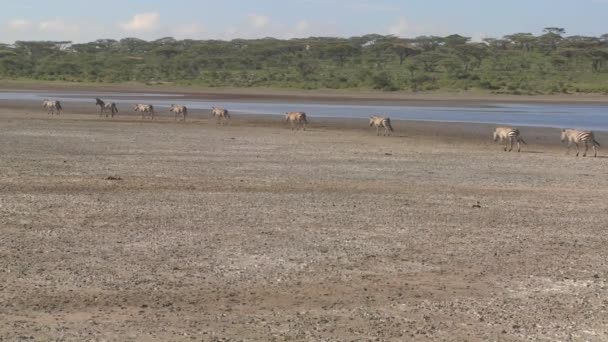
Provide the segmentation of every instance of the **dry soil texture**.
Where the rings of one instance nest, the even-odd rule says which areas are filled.
[[[405,341],[412,340],[489,341],[543,340],[608,341],[608,211],[608,158],[577,158],[555,143],[559,131],[548,129],[521,129],[529,141],[524,153],[506,153],[490,140],[488,126],[396,122],[394,137],[377,137],[364,121],[350,121],[343,127],[335,120],[313,120],[308,131],[291,132],[278,119],[234,117],[232,125],[223,128],[200,116],[184,125],[165,118],[153,123],[122,115],[114,121],[74,112],[48,118],[36,105],[37,110],[0,110],[0,340],[239,341]],[[608,136],[599,134],[598,140],[608,145]]]

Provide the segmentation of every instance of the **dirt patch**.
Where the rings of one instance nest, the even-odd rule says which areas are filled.
[[[578,340],[601,341],[608,339],[606,317],[608,268],[606,258],[608,214],[604,200],[608,194],[607,159],[568,157],[550,129],[536,129],[539,139],[526,148],[539,153],[506,153],[490,141],[488,126],[412,123],[397,127],[396,137],[379,137],[362,122],[317,121],[305,132],[292,132],[274,117],[235,117],[230,127],[219,127],[202,116],[182,125],[167,118],[152,122],[126,116],[113,120],[76,112],[51,118],[38,110],[0,110],[0,337],[6,340],[384,340]]]

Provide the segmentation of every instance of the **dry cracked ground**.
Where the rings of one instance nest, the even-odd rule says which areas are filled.
[[[7,341],[190,341],[436,341],[608,341],[608,211],[608,158],[578,158],[565,154],[565,148],[548,143],[555,130],[537,129],[540,139],[531,137],[525,153],[505,153],[487,138],[487,127],[449,124],[399,123],[394,137],[376,137],[361,120],[341,129],[335,122],[318,122],[306,132],[293,132],[266,119],[235,122],[224,128],[200,118],[184,125],[166,119],[153,123],[123,117],[113,121],[80,114],[67,114],[49,119],[41,112],[0,110],[0,340]],[[600,135],[600,142],[608,143],[608,137]]]

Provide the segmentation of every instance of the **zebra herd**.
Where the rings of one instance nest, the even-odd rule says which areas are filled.
[[[116,103],[112,102],[108,103],[97,97],[95,105],[100,107],[99,117],[104,116],[114,118],[114,115],[118,113],[118,108]],[[142,120],[147,116],[154,120],[156,112],[153,105],[149,104],[140,104],[135,104],[133,108],[134,112],[142,114],[141,115]],[[43,102],[43,108],[47,110],[47,115],[59,115],[63,109],[60,101],[44,99]],[[219,124],[223,125],[230,121],[231,117],[227,109],[216,107],[212,107],[211,112],[212,117],[216,118]],[[181,117],[181,121],[185,121],[188,113],[188,108],[184,105],[171,104],[169,108],[169,112],[174,114],[174,118],[177,122],[178,117]]]
[[[576,156],[578,157],[580,153],[580,146],[584,145],[585,149],[582,157],[586,157],[590,144],[594,152],[594,157],[597,157],[597,148],[601,146],[597,141],[592,131],[572,129],[563,129],[561,132],[561,142],[567,142],[568,153],[572,145],[575,145],[577,151]],[[517,143],[517,152],[521,152],[521,144],[527,145],[518,128],[508,127],[496,127],[493,133],[493,140],[506,143],[502,150],[512,152],[514,143]],[[376,134],[380,136],[380,129],[383,129],[383,136],[389,136],[394,131],[389,117],[375,115],[369,117],[369,126],[376,128]],[[308,124],[307,117],[305,112],[285,112],[285,120],[290,126],[292,130],[306,130],[306,125]],[[219,107],[211,107],[211,116],[216,119],[218,124],[223,126],[232,119],[227,109]],[[104,114],[109,115],[113,118],[118,111],[117,105],[113,102],[107,103],[96,97],[96,106],[100,106],[100,117]],[[59,115],[63,109],[61,105],[60,101],[55,100],[43,99],[43,108],[47,110],[47,115]],[[154,106],[150,104],[136,104],[133,108],[135,112],[141,113],[141,118],[144,119],[147,115],[153,120],[155,116]],[[175,121],[180,117],[182,121],[186,121],[188,110],[185,105],[170,104],[169,112],[174,114]]]
[[[600,145],[595,138],[593,131],[570,129],[562,129],[561,134],[561,142],[568,142],[567,146],[568,152],[573,144],[575,145],[577,151],[576,156],[578,157],[580,153],[580,145],[584,145],[585,149],[582,157],[586,157],[590,145],[592,146],[594,153],[594,157],[597,157],[597,149]],[[517,142],[518,152],[521,151],[520,143],[527,144],[521,136],[519,129],[511,127],[497,127],[493,133],[494,141],[500,140],[500,142],[505,142],[504,151],[512,151],[514,142]]]

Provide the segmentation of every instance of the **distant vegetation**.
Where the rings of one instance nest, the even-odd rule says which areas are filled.
[[[246,87],[276,87],[310,89],[324,88],[343,89],[378,89],[390,91],[470,90],[480,89],[498,93],[521,94],[574,93],[608,93],[608,33],[599,37],[567,36],[562,28],[546,28],[543,34],[538,36],[527,33],[512,34],[499,39],[486,39],[482,42],[471,42],[470,38],[457,35],[443,37],[427,36],[409,39],[378,35],[347,38],[314,38],[283,40],[271,39],[216,41],[178,40],[165,38],[150,42],[128,37],[119,41],[106,39],[89,43],[17,41],[14,45],[0,45],[0,78],[84,82],[117,83],[133,81],[156,84],[167,82],[180,85]]]

